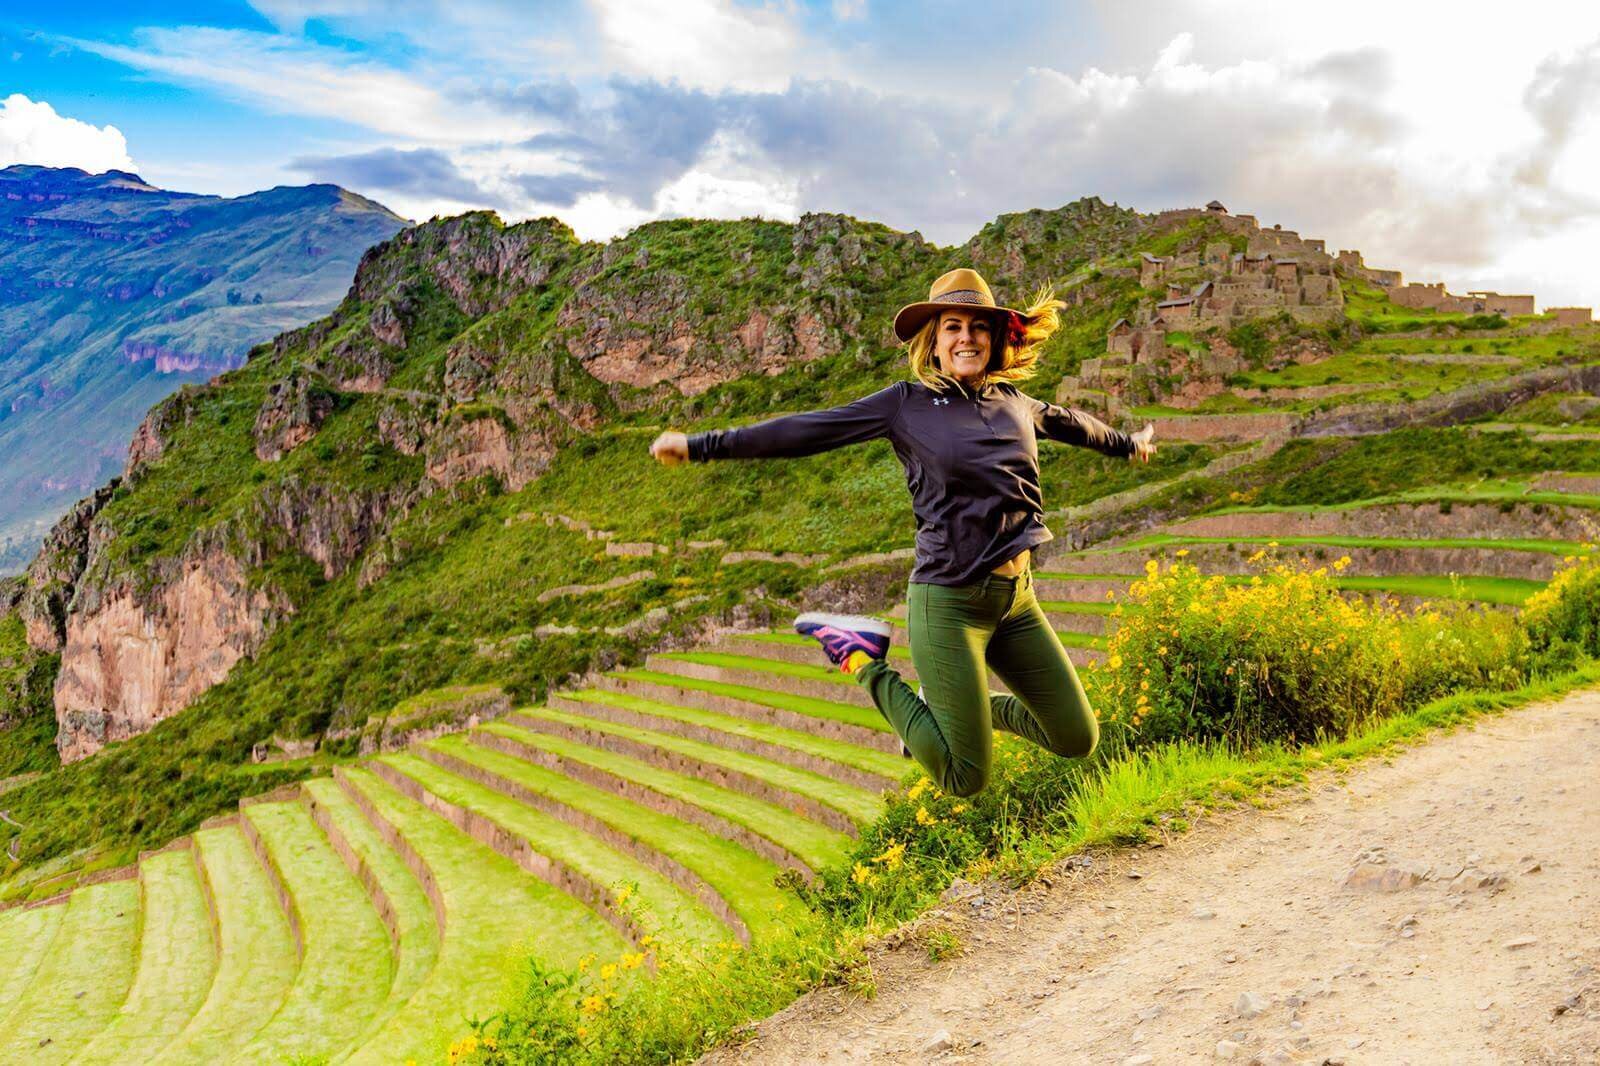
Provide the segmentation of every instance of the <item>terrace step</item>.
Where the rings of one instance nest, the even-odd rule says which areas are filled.
[[[44,906],[11,908],[0,913],[0,958],[8,961],[0,970],[0,1032],[8,1032],[11,1026],[11,1013],[30,985],[33,976],[59,930],[66,906],[64,902]]]
[[[277,1061],[297,1058],[332,1057],[347,1049],[367,1028],[387,998],[394,969],[390,940],[367,894],[322,833],[306,807],[297,800],[250,804],[241,810],[241,828],[260,842],[269,869],[287,897],[291,929],[298,929],[303,952],[298,976],[277,1012],[242,1052],[242,1057]]]
[[[1056,633],[1062,644],[1070,662],[1077,668],[1102,660],[1105,656],[1103,637],[1056,628]],[[891,657],[895,648],[905,645],[908,639],[908,630],[905,617],[905,605],[902,604],[887,614],[886,619],[893,625]],[[907,681],[914,681],[917,676],[908,659],[903,661],[897,660],[892,663]],[[1010,692],[1009,688],[997,677],[991,673],[987,682],[991,691]]]
[[[467,734],[471,742],[578,780],[657,811],[680,818],[809,878],[816,869],[844,856],[848,837],[775,805],[760,802],[689,775],[671,772],[634,758],[559,737],[522,729],[504,722],[492,722]]]
[[[594,835],[643,864],[651,867],[701,902],[727,928],[716,933],[718,939],[730,929],[741,942],[748,943],[752,928],[768,928],[776,907],[780,910],[789,902],[772,883],[780,868],[727,840],[707,834],[690,823],[574,781],[537,765],[471,742],[459,735],[436,740],[420,750],[424,756],[450,759],[463,774],[470,769],[487,786],[523,803],[558,805],[584,821]]]
[[[295,981],[300,966],[290,926],[266,872],[234,818],[231,822],[196,831],[191,840],[198,873],[205,888],[218,965],[204,1002],[176,1039],[153,1060],[157,1063],[204,1063],[235,1060],[239,1052],[274,1015]]]
[[[754,755],[827,776],[844,783],[872,791],[895,787],[905,767],[884,753],[775,726],[618,693],[603,693],[588,690],[571,695],[551,694],[548,705],[570,713],[674,735]]]
[[[1115,621],[1108,612],[1102,609],[1098,610],[1072,609],[1076,606],[1067,601],[1045,601],[1040,604],[1050,625],[1059,632],[1077,633],[1092,636],[1104,636],[1114,628]],[[1081,605],[1088,608],[1103,608],[1105,603],[1091,604]]]
[[[146,1062],[179,1035],[207,998],[218,964],[212,935],[209,902],[191,844],[147,855],[139,864],[140,904],[143,910],[137,971],[127,998],[117,1015],[74,1060],[75,1064]]]
[[[1349,555],[1351,562],[1347,573],[1373,576],[1458,573],[1546,582],[1562,564],[1562,556],[1575,553],[1580,546],[1559,541],[1531,542],[1488,542],[1463,539],[1430,545],[1363,546],[1342,538],[1326,538],[1306,542],[1278,540],[1285,556],[1305,556],[1321,563]],[[1051,567],[1066,572],[1096,572],[1142,565],[1147,558],[1170,557],[1178,548],[1187,548],[1192,562],[1208,573],[1249,575],[1255,571],[1247,558],[1269,543],[1240,538],[1224,542],[1171,541],[1157,544],[1133,544],[1053,557]]]
[[[136,879],[122,878],[76,889],[67,902],[59,930],[14,1011],[9,1028],[0,1037],[0,1063],[54,1064],[64,1062],[83,1049],[118,1012],[131,986],[135,969],[139,927],[139,886]]]
[[[635,883],[677,938],[716,941],[727,931],[708,910],[666,876],[593,833],[553,814],[546,806],[529,803],[475,780],[474,765],[438,750],[424,747],[417,751],[387,756],[371,765],[386,781],[543,881],[584,904],[634,946],[649,931],[638,924],[631,912],[616,905],[615,886]]]
[[[1035,594],[1042,601],[1063,601],[1104,603],[1114,599],[1125,599],[1130,583],[1141,579],[1142,574],[1077,576],[1066,574],[1035,572]]]
[[[772,724],[897,755],[900,742],[875,707],[869,710],[856,705],[776,693],[763,688],[705,680],[647,670],[633,670],[600,676],[596,681],[597,691],[624,693],[676,705],[739,717],[755,722]]]
[[[336,782],[326,777],[309,779],[301,784],[301,799],[330,844],[364,888],[389,937],[396,968],[386,1000],[354,1043],[357,1048],[372,1040],[421,985],[436,963],[439,949],[441,917],[434,912],[430,898],[400,856],[388,846]]]
[[[375,1035],[347,1061],[364,1063],[425,1062],[440,1062],[463,1017],[485,1017],[502,1007],[503,983],[524,970],[530,945],[547,964],[572,968],[584,954],[615,955],[624,948],[624,940],[579,903],[528,875],[508,859],[483,846],[417,802],[400,793],[367,768],[336,767],[334,778],[387,844],[399,854],[433,902],[442,934],[436,963],[418,989]],[[563,931],[559,938],[546,935],[553,928]]]
[[[859,826],[877,817],[882,802],[872,794],[805,771],[695,741],[544,708],[514,712],[504,720],[532,731],[541,732],[626,755],[664,769],[696,777],[805,816],[841,833],[856,835]]]
[[[651,653],[646,659],[645,668],[659,672],[766,689],[772,691],[873,708],[871,696],[852,676],[826,665],[790,663],[781,660],[708,652]]]

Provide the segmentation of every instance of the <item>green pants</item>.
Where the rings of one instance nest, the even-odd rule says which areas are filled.
[[[876,705],[932,779],[946,793],[968,797],[985,787],[991,770],[993,728],[1017,734],[1064,758],[1088,756],[1098,741],[1098,725],[1086,695],[1065,650],[1036,600],[1031,568],[1011,578],[993,574],[963,587],[909,582],[907,626],[912,660],[925,693],[922,699],[888,663],[876,659],[856,670],[857,681],[868,689]],[[986,666],[1011,690],[1011,696],[989,693]]]

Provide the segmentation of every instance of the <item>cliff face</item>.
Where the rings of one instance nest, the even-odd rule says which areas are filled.
[[[288,604],[263,589],[250,589],[241,563],[223,550],[205,550],[186,560],[149,603],[130,588],[100,589],[70,617],[54,694],[58,726],[56,745],[63,763],[93,754],[106,744],[141,733],[226,677],[239,658],[253,654],[276,619],[288,611]]]
[[[58,523],[28,572],[15,609],[34,648],[61,653],[54,691],[60,757],[69,763],[143,731],[192,703],[264,647],[285,620],[316,605],[320,587],[355,569],[357,590],[379,583],[412,549],[390,534],[422,500],[486,478],[513,492],[539,478],[562,449],[613,420],[699,395],[715,385],[856,353],[857,364],[888,345],[887,322],[894,305],[918,297],[952,257],[919,238],[838,215],[808,215],[798,223],[675,221],[651,224],[607,245],[582,244],[560,222],[543,218],[507,228],[490,214],[474,213],[405,230],[363,255],[350,290],[330,315],[256,348],[245,365],[202,386],[189,386],[153,407],[134,434],[122,476],[77,505]],[[1007,239],[989,232],[988,243],[1006,255]]]

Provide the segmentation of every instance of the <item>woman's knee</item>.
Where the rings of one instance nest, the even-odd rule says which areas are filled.
[[[1086,727],[1081,735],[1081,745],[1080,750],[1074,751],[1070,757],[1084,758],[1092,754],[1098,745],[1099,739],[1099,728],[1097,719],[1091,711],[1086,722]]]
[[[940,787],[945,792],[956,797],[970,797],[982,791],[988,783],[989,771],[987,766],[964,760],[951,760],[947,767]]]

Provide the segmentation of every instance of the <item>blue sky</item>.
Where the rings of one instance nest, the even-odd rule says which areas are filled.
[[[675,215],[796,217],[805,210],[842,210],[955,244],[1000,212],[1054,206],[1088,193],[1149,211],[1219,198],[1233,208],[1367,254],[1368,261],[1453,287],[1537,292],[1543,303],[1600,303],[1600,184],[1600,4],[1449,5],[1356,1],[1316,8],[1257,0],[915,3],[886,0],[453,0],[256,0],[249,2],[68,3],[0,15],[0,161],[131,169],[165,187],[233,196],[275,184],[337,181],[416,219],[490,206],[509,220],[555,213],[588,238],[606,238],[648,219]]]

